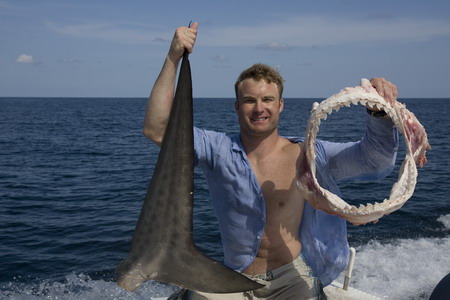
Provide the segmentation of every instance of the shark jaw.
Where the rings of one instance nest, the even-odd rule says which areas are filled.
[[[412,195],[416,185],[418,172],[416,166],[422,167],[426,162],[426,150],[431,149],[425,130],[413,113],[408,110],[405,105],[398,102],[393,107],[389,104],[379,95],[367,79],[362,79],[360,86],[347,88],[319,103],[314,103],[308,123],[305,140],[302,146],[302,152],[299,162],[299,171],[297,175],[297,185],[308,203],[313,207],[330,214],[337,215],[356,225],[375,222],[385,215],[401,208]],[[329,115],[344,106],[358,105],[359,104],[378,110],[384,110],[405,138],[406,154],[399,173],[397,181],[392,187],[389,198],[373,204],[356,206],[350,205],[337,195],[321,187],[315,176],[316,166],[315,143],[321,120],[326,120]]]

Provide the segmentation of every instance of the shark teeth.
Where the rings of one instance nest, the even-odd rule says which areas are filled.
[[[421,167],[426,162],[425,151],[430,148],[425,130],[411,112],[407,110],[405,105],[396,102],[394,107],[387,103],[376,91],[367,79],[361,79],[361,86],[345,88],[336,94],[319,103],[315,102],[313,105],[303,148],[306,154],[306,161],[312,174],[299,174],[299,176],[311,176],[317,182],[315,175],[315,140],[322,120],[327,120],[328,115],[334,112],[338,112],[341,107],[360,104],[378,110],[384,110],[405,137],[406,155],[399,172],[398,180],[393,186],[389,198],[380,203],[369,204],[356,206],[350,205],[336,195],[319,186],[320,192],[304,191],[310,195],[316,195],[316,197],[306,197],[307,201],[314,207],[329,213],[336,214],[355,224],[363,224],[376,221],[384,215],[388,214],[400,208],[413,195],[417,179],[417,169],[414,161],[418,161]],[[418,129],[421,143],[415,151],[411,151],[409,127]]]

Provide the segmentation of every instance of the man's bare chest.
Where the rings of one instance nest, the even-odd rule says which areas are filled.
[[[290,198],[290,196],[296,189],[295,181],[297,169],[297,156],[285,156],[277,159],[252,164],[252,168],[259,183],[266,201],[271,200],[278,200]]]

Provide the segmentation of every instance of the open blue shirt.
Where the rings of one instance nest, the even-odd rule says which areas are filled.
[[[265,202],[261,188],[251,167],[238,135],[230,137],[224,133],[194,128],[194,144],[196,165],[202,168],[207,181],[215,213],[218,219],[224,251],[224,264],[237,271],[241,271],[251,264],[258,252],[266,221]],[[391,120],[374,118],[369,116],[366,134],[359,142],[343,143],[336,143],[321,141],[316,141],[316,176],[321,186],[340,196],[337,182],[344,179],[378,179],[388,175],[394,166],[398,141],[398,134]],[[330,284],[347,266],[349,255],[346,224],[344,219],[314,209],[306,202],[300,230],[302,246],[302,254],[317,278],[319,278],[324,286]],[[291,142],[300,143],[304,139],[296,137],[287,137]]]

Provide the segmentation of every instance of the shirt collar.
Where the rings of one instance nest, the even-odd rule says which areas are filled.
[[[232,150],[236,152],[246,153],[245,152],[244,148],[241,142],[240,135],[241,134],[237,134],[232,137]]]

